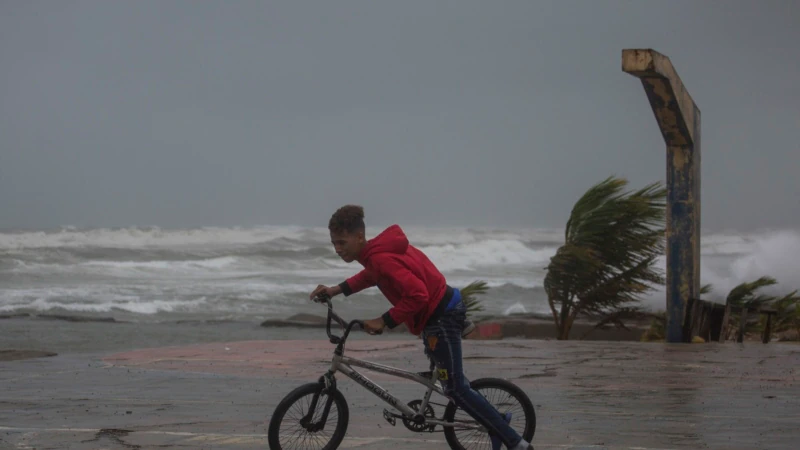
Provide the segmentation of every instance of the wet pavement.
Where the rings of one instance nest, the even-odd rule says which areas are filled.
[[[465,342],[465,364],[469,378],[489,376],[511,379],[527,392],[537,409],[537,430],[533,442],[538,449],[795,449],[800,441],[800,386],[796,374],[800,364],[800,345],[775,343],[717,344],[668,344],[631,342],[509,340]],[[266,425],[275,406],[294,387],[316,379],[327,369],[333,347],[326,340],[249,341],[139,350],[115,354],[63,354],[51,357],[0,362],[0,448],[45,449],[91,449],[182,448],[246,449],[267,448]],[[394,428],[381,417],[385,403],[341,375],[338,383],[350,406],[350,425],[341,448],[447,449],[442,433],[414,434],[399,424]],[[348,342],[348,355],[411,370],[428,369],[418,339],[385,336]],[[421,397],[421,385],[368,371],[361,372],[406,402]]]

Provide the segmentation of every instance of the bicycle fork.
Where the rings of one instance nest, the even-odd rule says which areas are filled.
[[[330,408],[333,402],[333,396],[328,393],[336,390],[336,381],[333,373],[329,371],[324,375],[319,378],[318,382],[325,385],[322,389],[314,393],[309,409],[308,413],[300,420],[300,424],[309,432],[315,432],[323,430],[326,423]],[[322,415],[317,422],[312,422],[313,420],[319,399],[322,394],[326,394],[326,400]]]

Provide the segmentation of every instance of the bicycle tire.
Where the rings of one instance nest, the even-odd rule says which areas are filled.
[[[480,378],[469,383],[472,389],[482,394],[496,408],[502,413],[510,412],[516,412],[518,408],[511,408],[503,402],[498,401],[494,396],[487,396],[488,391],[492,389],[503,392],[516,401],[520,407],[524,421],[523,425],[517,428],[519,414],[512,415],[511,425],[519,432],[520,427],[523,431],[519,434],[529,443],[535,434],[536,420],[534,407],[530,399],[521,388],[509,381],[497,378]],[[469,434],[478,440],[477,446],[471,443],[467,447],[463,444],[456,427],[444,427],[445,438],[452,449],[457,450],[467,450],[471,448],[491,448],[491,444],[487,433],[476,434],[475,430],[470,430]],[[461,415],[460,419],[475,420],[451,401],[447,405],[443,418],[446,422],[452,422],[455,418],[458,411]]]
[[[270,450],[291,450],[295,448],[327,450],[334,450],[338,448],[344,437],[347,429],[349,418],[349,411],[347,403],[341,392],[335,389],[331,391],[326,395],[320,395],[313,417],[317,418],[323,411],[326,400],[329,396],[334,399],[324,428],[329,428],[332,419],[336,421],[334,431],[326,441],[318,441],[313,432],[306,431],[299,423],[300,418],[306,414],[314,395],[324,389],[324,383],[310,383],[298,387],[291,392],[278,404],[270,420],[268,431],[268,441]],[[287,433],[282,433],[282,425],[287,425],[286,421],[294,423],[289,424],[303,435],[302,439],[295,438],[296,447],[281,443]],[[288,419],[286,413],[300,409],[299,416]],[[313,440],[322,445],[309,447],[308,439]],[[336,409],[334,418],[334,405]],[[304,397],[309,397],[305,402]]]

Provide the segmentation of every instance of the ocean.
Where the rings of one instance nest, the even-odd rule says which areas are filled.
[[[29,327],[43,327],[36,319],[47,315],[68,322],[57,327],[92,327],[105,320],[138,325],[137,330],[150,330],[156,343],[172,333],[182,333],[176,324],[195,324],[182,342],[220,337],[216,332],[197,332],[197,324],[227,328],[223,336],[246,329],[247,336],[283,336],[294,331],[260,331],[258,325],[266,319],[286,319],[297,313],[324,314],[324,309],[308,300],[308,293],[319,284],[335,285],[362,268],[358,263],[346,264],[335,255],[325,228],[267,226],[250,228],[225,228],[165,229],[145,227],[110,229],[88,229],[66,228],[44,231],[18,231],[0,233],[0,316],[9,317],[0,322],[0,348],[27,342],[12,334]],[[427,254],[456,288],[477,280],[486,281],[491,288],[482,299],[486,315],[505,315],[525,313],[549,314],[549,310],[542,284],[549,259],[563,242],[563,230],[403,227],[411,242]],[[721,300],[734,285],[766,275],[775,276],[780,284],[775,291],[785,292],[800,287],[800,269],[795,261],[800,252],[800,233],[792,229],[746,233],[715,233],[702,235],[702,283],[715,286],[711,298]],[[345,318],[372,318],[387,310],[388,304],[376,288],[352,296],[335,298],[335,306]],[[643,305],[652,310],[664,309],[664,291],[662,286],[643,298]],[[31,332],[26,339],[37,344],[46,345]],[[95,322],[72,322],[69,317],[90,318]],[[666,260],[658,261],[663,270]]]

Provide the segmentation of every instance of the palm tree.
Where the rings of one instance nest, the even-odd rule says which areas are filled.
[[[664,284],[664,277],[654,266],[656,258],[664,253],[666,190],[657,182],[634,192],[622,192],[628,182],[624,179],[610,177],[589,189],[575,204],[566,225],[564,243],[550,261],[544,283],[559,339],[568,339],[572,325],[579,314],[608,316],[621,310],[634,311],[641,295],[653,289],[653,285]]]
[[[777,332],[792,330],[796,331],[798,335],[798,339],[800,339],[800,296],[797,295],[797,290],[775,300],[772,304],[776,311],[774,330]]]
[[[777,284],[776,279],[768,276],[763,276],[754,281],[742,283],[733,288],[729,293],[726,300],[726,304],[730,307],[741,307],[741,316],[739,319],[737,341],[742,342],[747,324],[748,316],[748,310],[751,308],[757,308],[768,305],[775,300],[776,297],[762,294],[755,294],[760,288]]]
[[[477,296],[484,294],[488,291],[487,283],[483,281],[474,281],[460,290],[462,301],[467,309],[467,315],[470,316],[475,313],[480,312],[484,310],[483,306]]]
[[[739,319],[733,318],[730,330],[737,329],[736,340],[741,343],[747,330],[749,309],[758,309],[764,307],[771,307],[775,310],[774,324],[770,327],[776,332],[795,330],[800,336],[800,298],[797,294],[797,289],[781,297],[756,293],[759,289],[777,284],[777,280],[769,276],[763,276],[754,281],[742,283],[733,288],[726,299],[727,311],[730,311],[730,307],[740,307],[742,312]],[[763,320],[759,322],[754,331],[764,326]]]

